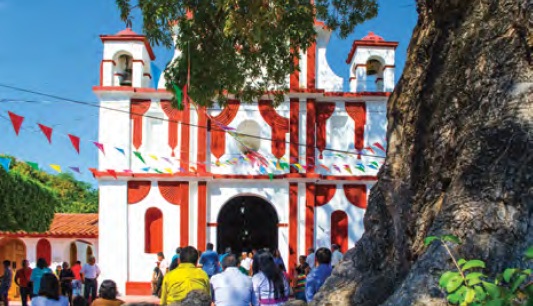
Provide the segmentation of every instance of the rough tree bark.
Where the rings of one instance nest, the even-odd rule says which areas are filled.
[[[443,271],[453,268],[448,256],[438,244],[425,248],[422,240],[429,235],[453,234],[461,238],[464,244],[452,250],[466,259],[478,258],[486,261],[489,268],[485,271],[491,276],[509,266],[525,267],[522,255],[528,245],[533,245],[533,128],[532,31],[532,3],[526,0],[417,0],[419,19],[410,44],[405,71],[388,103],[388,149],[386,162],[379,174],[379,180],[372,190],[364,221],[365,233],[357,245],[346,254],[344,263],[337,268],[310,305],[445,305],[445,296],[438,286],[438,279]]]

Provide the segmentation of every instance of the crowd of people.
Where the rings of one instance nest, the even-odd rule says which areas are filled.
[[[237,255],[229,247],[220,256],[213,248],[213,244],[208,243],[205,252],[201,253],[192,246],[178,248],[169,264],[162,253],[158,253],[152,279],[152,294],[160,298],[160,305],[181,306],[197,305],[202,306],[247,306],[265,305],[282,306],[290,299],[310,301],[331,274],[334,266],[339,264],[343,256],[338,246],[333,245],[331,250],[326,248],[308,249],[308,256],[300,256],[298,264],[288,270],[278,250],[259,249]],[[117,285],[111,280],[104,280],[97,291],[100,270],[93,256],[82,266],[78,260],[71,268],[66,262],[53,273],[44,259],[39,258],[34,269],[30,268],[26,259],[22,263],[22,268],[15,272],[14,282],[19,288],[22,306],[27,306],[30,299],[32,306],[118,306],[126,303],[118,298]],[[8,294],[13,276],[10,261],[4,261],[4,275],[0,277],[0,301],[5,306],[9,306]],[[153,305],[149,303],[135,306]]]

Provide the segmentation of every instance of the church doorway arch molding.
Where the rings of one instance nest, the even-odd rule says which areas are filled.
[[[240,254],[243,251],[250,251],[254,249],[268,248],[273,250],[278,248],[278,227],[279,219],[276,210],[272,204],[261,197],[253,195],[239,195],[227,201],[222,207],[218,215],[217,224],[217,252],[224,253],[225,248],[230,247],[234,253]]]

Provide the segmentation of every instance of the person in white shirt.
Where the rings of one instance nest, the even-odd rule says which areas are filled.
[[[306,260],[306,261],[312,270],[315,266],[315,255],[313,247],[308,249],[308,254]]]
[[[243,268],[249,273],[249,272],[251,269],[252,263],[252,259],[248,257],[248,256],[247,252],[242,252],[241,258],[242,258],[240,265]]]
[[[85,285],[84,290],[84,296],[86,300],[90,303],[97,298],[97,290],[98,286],[97,279],[101,272],[98,266],[95,262],[95,256],[90,256],[86,264],[85,263],[80,272],[83,284]],[[89,295],[92,297],[89,299]]]
[[[157,258],[159,263],[159,269],[160,269],[163,276],[168,272],[169,264],[164,255],[161,251],[157,254]]]
[[[212,300],[216,306],[249,306],[250,304],[254,306],[259,305],[256,296],[253,291],[252,281],[251,278],[243,274],[237,267],[238,260],[235,255],[232,254],[225,257],[222,262],[223,272],[212,276],[210,280],[212,294]]]
[[[340,251],[340,249],[339,245],[335,244],[332,244],[331,248],[332,254],[332,259],[331,264],[333,268],[339,264],[342,260],[343,259],[343,255]]]

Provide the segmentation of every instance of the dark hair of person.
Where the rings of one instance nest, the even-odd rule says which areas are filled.
[[[260,272],[260,264],[258,260],[257,260],[259,255],[266,252],[265,250],[261,249],[259,251],[258,249],[253,257],[252,266],[252,271],[253,275],[254,275]]]
[[[72,306],[87,306],[89,305],[86,299],[82,296],[77,296],[73,298],[72,302]]]
[[[190,292],[189,292],[185,298],[181,301],[179,305],[182,306],[210,306],[212,301],[210,296],[209,295],[209,294],[202,290],[194,290]]]
[[[307,256],[303,255],[300,255],[299,257],[300,261],[301,259],[306,260]]]
[[[163,252],[158,252],[157,255],[158,256],[163,258],[164,260],[165,257]]]
[[[101,285],[99,289],[99,294],[100,298],[108,300],[115,300],[117,296],[118,292],[117,291],[117,286],[115,282],[111,280],[104,280]]]
[[[320,264],[329,264],[331,263],[332,255],[332,251],[327,248],[320,248],[316,251],[315,255],[316,261]]]
[[[169,266],[169,271],[171,271],[177,268],[179,264],[178,261],[179,261],[178,258],[174,258]]]
[[[198,260],[198,252],[195,248],[191,246],[188,246],[181,249],[180,258],[180,263],[187,263],[196,264]]]
[[[40,288],[38,294],[40,296],[44,296],[49,299],[55,300],[59,300],[59,282],[55,275],[50,273],[46,273],[41,277]]]
[[[81,265],[81,261],[78,260],[77,262],[76,260],[76,264]]]
[[[22,260],[21,265],[22,263],[22,267],[26,267],[25,266],[27,267],[29,265],[29,261],[27,259],[23,259],[25,260]]]
[[[37,261],[36,265],[39,269],[43,269],[48,267],[48,264],[44,258],[39,258]]]
[[[206,250],[213,250],[214,246],[212,243],[207,243],[206,248]]]
[[[284,277],[280,269],[274,261],[274,258],[271,253],[265,252],[257,256],[257,260],[259,263],[259,269],[266,277],[273,286],[274,290],[274,298],[277,299],[286,296],[285,290]]]
[[[148,302],[135,302],[126,304],[124,305],[128,306],[159,306],[159,304]]]
[[[336,244],[334,244],[330,247],[334,250],[339,250],[339,246]]]
[[[8,260],[4,260],[3,262],[3,266],[5,267],[9,267],[11,264],[12,263]]]
[[[237,267],[238,262],[237,258],[234,254],[230,254],[230,255],[225,256],[223,260],[222,265],[224,269],[230,267]]]
[[[183,248],[179,247],[176,249],[176,254],[180,254],[182,249]]]
[[[280,258],[281,256],[279,249],[275,249],[273,253],[273,256],[276,258]]]

